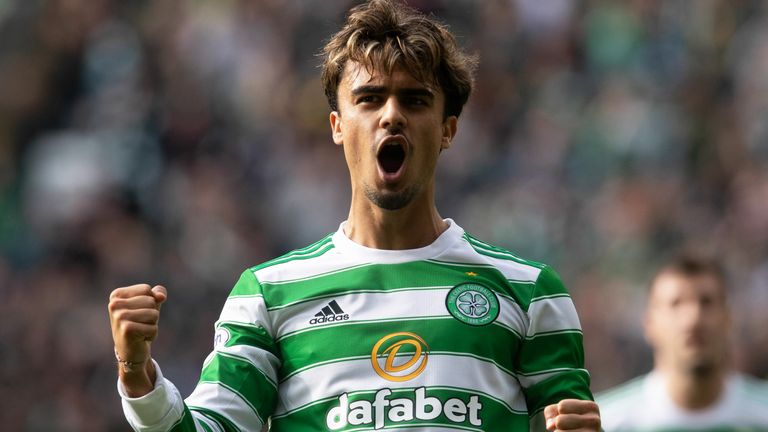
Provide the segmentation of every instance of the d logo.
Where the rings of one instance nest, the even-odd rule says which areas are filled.
[[[424,340],[416,334],[408,332],[399,332],[389,334],[381,338],[374,346],[371,353],[371,362],[374,369],[379,376],[389,381],[400,382],[411,380],[417,376],[425,369],[428,358],[428,352],[429,348]],[[398,356],[399,350],[405,346],[413,347],[413,352],[403,353]],[[395,364],[396,357],[407,360],[399,364]],[[383,368],[380,361],[383,360]]]

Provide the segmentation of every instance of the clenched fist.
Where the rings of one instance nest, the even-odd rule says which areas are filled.
[[[151,351],[150,347],[151,343],[157,336],[161,305],[167,299],[167,290],[161,286],[150,287],[146,284],[140,284],[116,289],[111,294],[108,308],[113,339],[115,346],[116,354],[121,361],[123,366],[130,364],[134,367],[119,367],[119,374],[129,396],[138,397],[150,392],[154,388],[155,374],[154,366],[150,360]]]
[[[544,411],[544,415],[546,420],[546,427],[548,431],[601,431],[601,423],[598,405],[595,402],[587,400],[563,399],[559,403],[547,406]]]

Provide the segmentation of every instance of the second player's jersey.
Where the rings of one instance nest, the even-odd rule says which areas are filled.
[[[728,376],[721,396],[712,406],[705,409],[693,411],[678,407],[669,396],[663,376],[658,372],[652,372],[601,394],[597,398],[600,408],[603,428],[607,432],[722,432],[730,431],[759,432],[768,431],[768,383],[737,373]]]
[[[245,271],[228,298],[216,327],[215,348],[206,360],[198,386],[188,399],[176,430],[256,430],[269,419],[272,431],[351,431],[407,427],[411,430],[470,430],[475,431],[528,430],[529,416],[564,398],[591,399],[588,372],[584,369],[582,334],[574,305],[556,274],[546,266],[524,260],[469,236],[451,220],[449,228],[431,245],[415,250],[375,250],[356,244],[339,231],[314,244]]]

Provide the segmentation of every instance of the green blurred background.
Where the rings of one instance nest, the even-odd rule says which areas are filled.
[[[190,0],[0,0],[0,393],[3,431],[124,431],[106,310],[108,294],[115,287],[141,282],[166,284],[170,292],[153,354],[185,395],[191,391],[212,341],[212,326],[231,286],[244,268],[307,244],[336,229],[348,211],[349,183],[341,150],[331,142],[316,53],[354,2],[321,0],[196,1]],[[763,378],[768,374],[768,337],[765,314],[768,303],[768,2],[735,0],[639,1],[499,0],[413,0],[409,3],[447,21],[463,45],[481,56],[476,91],[460,121],[458,138],[440,161],[438,207],[475,236],[554,266],[572,292],[584,326],[587,363],[598,391],[650,370],[652,360],[639,328],[647,282],[657,264],[684,247],[714,254],[730,269],[735,323],[732,358],[736,367]]]

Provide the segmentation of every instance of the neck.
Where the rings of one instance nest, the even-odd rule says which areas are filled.
[[[394,250],[411,249],[427,246],[436,240],[439,235],[447,229],[448,225],[440,216],[434,204],[433,194],[426,192],[423,197],[417,197],[404,208],[396,210],[386,210],[377,206],[364,196],[353,193],[351,208],[345,228],[345,234],[354,242],[369,248]]]
[[[661,371],[666,379],[666,385],[668,393],[675,404],[684,409],[695,411],[705,409],[713,405],[720,397],[724,389],[726,372],[721,368],[713,368],[712,370],[701,373],[689,371],[677,371],[663,370]]]

